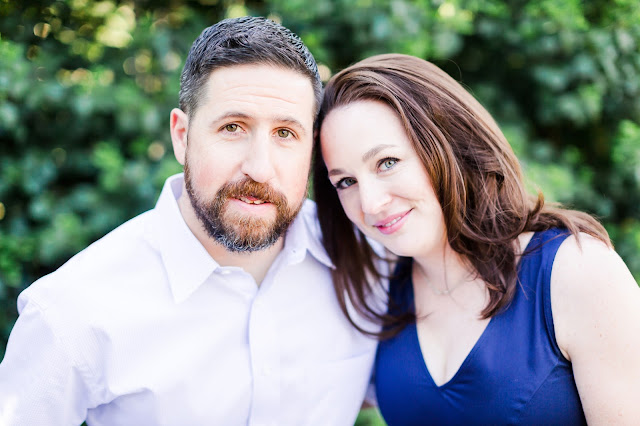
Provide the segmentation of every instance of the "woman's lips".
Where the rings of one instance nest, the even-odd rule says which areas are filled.
[[[387,235],[395,232],[402,227],[408,215],[412,210],[411,209],[401,213],[392,215],[378,222],[374,225],[380,232]]]

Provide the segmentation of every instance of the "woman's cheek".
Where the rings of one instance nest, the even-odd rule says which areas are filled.
[[[339,197],[341,203],[347,217],[351,222],[355,224],[358,229],[367,235],[369,230],[368,230],[364,220],[364,215],[360,207],[360,202],[356,195],[358,191],[342,191]],[[345,192],[349,192],[352,194],[345,194]]]

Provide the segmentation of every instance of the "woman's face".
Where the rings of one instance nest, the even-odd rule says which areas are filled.
[[[347,216],[366,235],[381,243],[392,252],[400,256],[421,257],[442,252],[447,245],[445,226],[442,210],[433,190],[429,176],[415,152],[400,120],[395,111],[380,101],[358,101],[346,106],[339,107],[331,111],[323,122],[320,135],[322,152],[332,184],[336,187],[342,206]]]

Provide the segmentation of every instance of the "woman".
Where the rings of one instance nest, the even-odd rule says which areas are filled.
[[[383,324],[376,366],[376,389],[381,412],[388,424],[601,424],[638,422],[640,411],[640,289],[622,261],[612,249],[606,230],[589,215],[545,204],[541,194],[535,199],[526,194],[518,160],[493,119],[472,96],[441,70],[422,59],[392,53],[363,60],[334,76],[327,86],[319,119],[320,148],[314,159],[314,188],[325,247],[336,267],[333,279],[346,315],[348,298],[358,312]],[[369,239],[377,241],[399,257],[389,291],[389,311],[385,314],[377,313],[371,277],[383,278],[375,269]]]

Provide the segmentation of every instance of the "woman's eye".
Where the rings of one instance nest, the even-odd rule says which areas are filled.
[[[277,133],[280,138],[287,138],[291,136],[291,131],[290,131],[286,129],[280,129],[276,131],[278,132]]]
[[[356,180],[353,178],[343,178],[336,183],[335,186],[338,189],[344,189],[356,183]]]
[[[384,170],[392,168],[398,161],[397,159],[390,158],[382,161],[380,165],[380,168],[384,169]]]
[[[228,124],[223,128],[227,131],[232,133],[237,131],[238,129],[238,125],[236,124]]]

